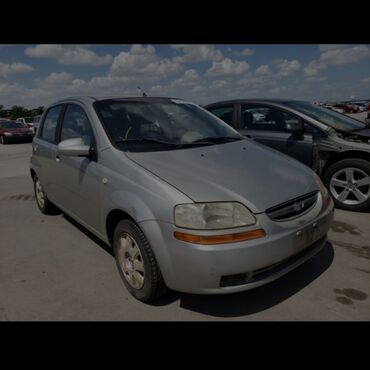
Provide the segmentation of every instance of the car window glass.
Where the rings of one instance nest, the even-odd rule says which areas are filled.
[[[242,105],[241,110],[241,128],[244,129],[258,130],[275,131],[280,131],[285,132],[285,123],[299,123],[299,119],[296,117],[290,114],[275,108],[260,106],[255,107]]]
[[[48,141],[54,142],[55,140],[55,134],[58,121],[62,106],[57,106],[52,108],[48,111],[44,121],[41,137],[42,138]]]
[[[222,120],[231,126],[232,125],[233,111],[233,106],[221,106],[223,107],[211,108],[209,110],[210,112],[215,115]]]
[[[61,132],[61,141],[73,138],[82,138],[85,144],[86,145],[90,145],[92,141],[93,135],[91,127],[86,114],[83,109],[79,106],[74,104],[69,104],[65,112],[62,125]]]
[[[321,132],[320,130],[309,124],[305,122],[303,124],[304,128],[304,132],[306,133],[313,134],[320,134]]]

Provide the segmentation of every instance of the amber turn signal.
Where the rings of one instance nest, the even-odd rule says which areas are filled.
[[[255,239],[257,238],[264,237],[266,234],[263,229],[259,229],[240,233],[219,235],[196,235],[175,231],[174,235],[176,239],[187,242],[197,244],[209,245],[214,244],[220,244],[237,242]]]

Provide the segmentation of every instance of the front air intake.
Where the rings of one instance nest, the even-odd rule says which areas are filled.
[[[269,218],[275,221],[287,221],[295,218],[309,211],[316,204],[318,197],[318,193],[319,192],[315,191],[300,197],[295,198],[291,200],[270,208],[266,210],[266,214],[267,214]]]

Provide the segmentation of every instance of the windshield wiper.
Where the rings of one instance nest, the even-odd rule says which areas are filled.
[[[142,144],[150,143],[163,145],[170,146],[178,146],[178,144],[169,142],[166,142],[154,139],[148,138],[143,138],[141,139],[131,139],[123,140],[125,139],[115,141],[115,143],[144,143]]]
[[[221,136],[219,137],[208,137],[196,140],[192,142],[191,143],[191,144],[196,143],[200,143],[207,142],[216,144],[220,143],[224,143],[228,142],[244,140],[243,139],[242,137],[234,136]]]

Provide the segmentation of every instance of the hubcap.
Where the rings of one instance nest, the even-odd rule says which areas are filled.
[[[132,287],[136,289],[140,289],[144,285],[145,273],[142,255],[135,240],[128,234],[124,232],[121,236],[118,242],[117,254],[119,265],[127,281]]]
[[[344,204],[349,205],[358,205],[363,203],[367,201],[370,197],[370,176],[360,169],[356,168],[345,168],[336,172],[332,177],[330,181],[330,189],[331,193],[336,200]]]
[[[41,208],[43,208],[45,204],[45,195],[41,184],[39,180],[37,180],[35,185],[36,193],[36,198],[38,203]]]

